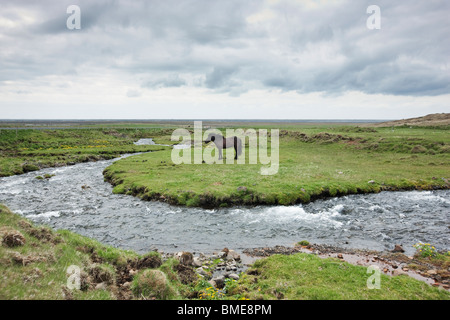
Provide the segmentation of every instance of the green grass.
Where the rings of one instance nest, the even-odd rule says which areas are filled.
[[[426,190],[449,187],[449,150],[450,132],[447,127],[437,128],[379,128],[375,129],[369,128],[329,126],[319,126],[280,130],[279,170],[277,174],[269,176],[260,175],[261,164],[248,164],[248,144],[245,150],[247,164],[174,164],[171,159],[171,150],[133,156],[116,162],[104,171],[105,177],[115,186],[114,192],[135,195],[147,200],[160,200],[179,205],[213,207],[236,205],[275,204],[286,205],[309,201],[323,197],[360,193],[378,192],[384,190]]]
[[[56,232],[46,227],[33,225],[25,219],[13,213],[6,206],[0,205],[0,233],[1,237],[8,232],[21,233],[25,239],[25,244],[21,246],[11,247],[0,245],[0,299],[41,300],[57,300],[65,298],[64,293],[68,279],[67,268],[72,265],[79,266],[84,273],[93,265],[90,252],[96,252],[99,259],[103,260],[109,266],[117,266],[129,259],[139,257],[136,253],[105,246],[96,241],[68,231],[62,231]],[[73,299],[115,299],[114,295],[110,290],[69,290]]]
[[[162,150],[168,147],[160,146],[137,146],[132,143],[141,138],[152,137],[158,139],[160,135],[167,135],[167,130],[159,129],[129,129],[96,128],[92,129],[37,130],[0,130],[0,176],[7,176],[34,171],[47,167],[59,166],[83,162],[116,158],[122,154]]]
[[[313,255],[304,253],[299,253],[291,256],[277,255],[256,261],[253,266],[252,275],[244,275],[228,294],[251,299],[325,300],[375,300],[386,299],[390,300],[443,299],[450,300],[450,294],[444,290],[431,287],[425,283],[411,278],[405,275],[395,276],[380,275],[380,289],[368,289],[367,280],[373,273],[367,273],[367,267],[357,266],[332,258],[323,259]]]

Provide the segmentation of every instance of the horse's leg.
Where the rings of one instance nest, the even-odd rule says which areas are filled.
[[[234,142],[235,158],[233,159],[237,160],[238,159],[238,155],[237,142],[237,137],[234,137]]]
[[[218,148],[219,152],[219,160],[222,160],[222,149],[220,148]]]

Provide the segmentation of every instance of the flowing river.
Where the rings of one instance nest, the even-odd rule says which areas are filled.
[[[45,169],[16,176],[0,178],[0,201],[16,212],[37,223],[47,225],[55,229],[67,229],[98,240],[106,244],[143,253],[156,249],[167,252],[185,251],[210,253],[226,247],[239,251],[248,248],[279,245],[292,245],[300,240],[343,247],[379,250],[392,250],[395,244],[402,244],[408,255],[416,251],[412,246],[418,242],[432,243],[439,250],[450,250],[450,190],[398,192],[382,192],[377,194],[353,195],[316,201],[305,205],[220,208],[212,210],[174,206],[158,202],[146,202],[132,196],[112,194],[112,185],[104,181],[102,173],[104,169],[118,159],[104,161],[82,163],[71,166]],[[34,177],[48,173],[56,175],[48,179],[39,180]]]

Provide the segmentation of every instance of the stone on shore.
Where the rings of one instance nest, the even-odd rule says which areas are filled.
[[[199,275],[206,276],[207,276],[207,272],[205,271],[203,267],[200,267],[196,269],[196,271]]]
[[[406,272],[401,269],[396,269],[392,271],[392,275],[395,276],[407,274]]]
[[[239,275],[238,275],[234,273],[231,274],[230,275],[229,273],[228,278],[235,280],[239,280]]]
[[[233,250],[229,250],[227,256],[227,260],[231,260],[232,259],[236,261],[240,261],[241,259],[240,255],[235,251]]]
[[[395,252],[399,252],[401,253],[405,252],[405,251],[401,245],[396,244],[394,249],[391,251],[395,253]]]
[[[193,254],[189,252],[184,252],[184,251],[182,252],[178,252],[175,256],[180,262],[181,264],[186,265],[188,266],[193,264]]]
[[[224,287],[225,283],[225,277],[223,274],[212,279],[210,283],[213,283],[216,288],[220,289]]]
[[[426,273],[426,274],[431,275],[437,275],[437,271],[435,270],[428,270]]]
[[[194,257],[192,262],[192,266],[196,267],[200,267],[202,266],[202,262],[199,257]]]
[[[98,283],[95,287],[96,290],[106,290],[107,288],[107,283],[105,282],[100,282],[102,283]]]

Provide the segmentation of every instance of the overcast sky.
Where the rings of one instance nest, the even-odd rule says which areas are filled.
[[[397,119],[450,111],[450,0],[407,1],[287,0],[246,1],[238,0],[169,1],[57,0],[23,1],[19,0],[0,0],[0,119],[281,119]],[[70,5],[78,5],[81,10],[81,29],[68,30],[66,23],[71,14],[66,11]],[[373,14],[366,11],[369,5],[377,5],[381,10],[380,29],[369,29],[366,22]]]

